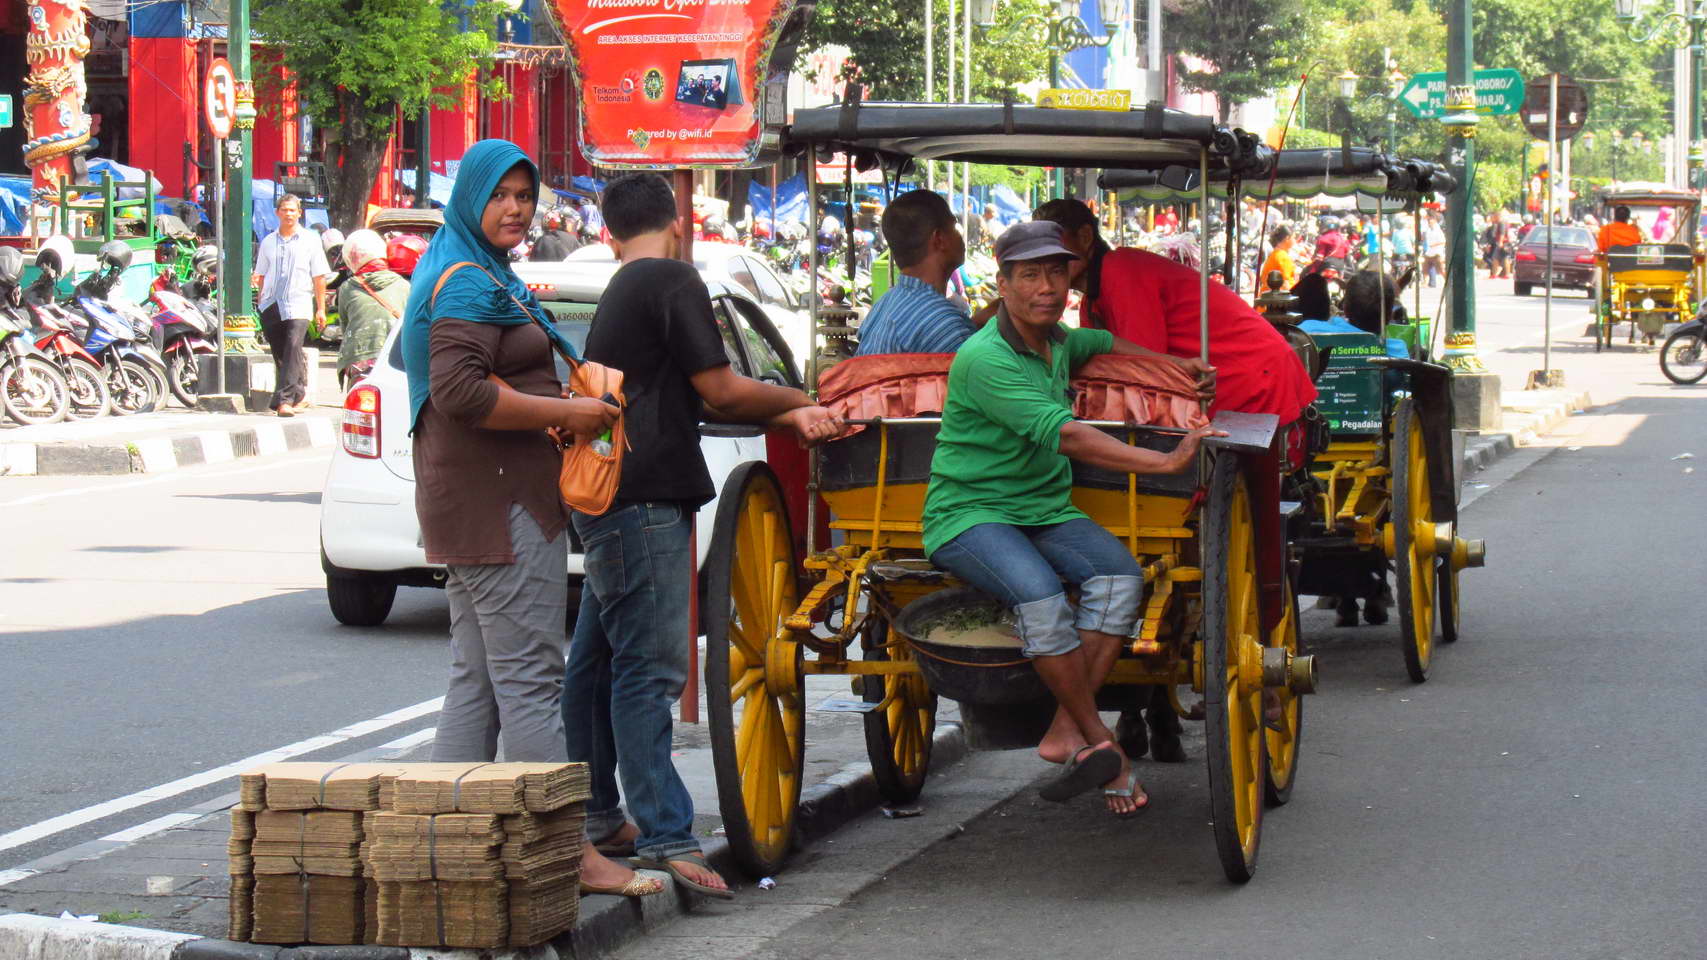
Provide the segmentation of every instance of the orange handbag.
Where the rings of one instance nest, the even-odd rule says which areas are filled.
[[[609,509],[619,488],[624,450],[628,448],[625,430],[625,418],[620,412],[609,432],[607,453],[597,450],[598,443],[558,443],[563,455],[558,484],[562,501],[574,510],[593,516],[601,515]],[[547,329],[548,340],[563,358],[570,370],[568,386],[572,397],[589,397],[603,400],[621,409],[626,406],[622,390],[623,375],[620,370],[576,357],[561,347],[553,333]],[[434,301],[448,278],[463,266],[473,266],[485,273],[496,285],[503,286],[484,268],[470,260],[449,265],[432,292]],[[518,308],[534,322],[545,329],[545,322],[512,297]],[[502,379],[492,375],[491,379],[503,385]]]

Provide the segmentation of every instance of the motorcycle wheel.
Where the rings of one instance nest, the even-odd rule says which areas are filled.
[[[106,415],[112,412],[112,398],[101,369],[89,361],[73,356],[66,361],[66,377],[70,393],[70,417],[74,419],[88,419]]]
[[[107,370],[108,384],[115,416],[151,412],[158,407],[160,387],[146,365],[129,359],[121,359],[109,366]]]
[[[196,408],[198,399],[199,361],[194,352],[189,350],[183,350],[170,357],[167,380],[168,386],[173,396],[183,405],[192,409]]]
[[[1660,366],[1665,376],[1673,382],[1684,385],[1697,383],[1707,376],[1707,336],[1698,328],[1689,330],[1680,329],[1667,338],[1660,352]]]
[[[152,400],[142,412],[152,413],[164,408],[167,403],[167,399],[170,394],[169,385],[169,379],[166,371],[149,363],[144,362],[139,364],[146,374],[151,383],[151,390]]]
[[[0,366],[0,402],[7,417],[22,425],[56,423],[66,418],[69,408],[69,388],[63,374],[52,364],[35,357],[13,357]]]

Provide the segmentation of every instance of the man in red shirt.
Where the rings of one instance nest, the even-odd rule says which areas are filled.
[[[1180,357],[1200,357],[1200,279],[1197,271],[1160,255],[1129,248],[1112,249],[1101,237],[1094,214],[1078,199],[1060,198],[1042,205],[1033,218],[1053,220],[1064,228],[1067,246],[1083,259],[1073,262],[1073,287],[1086,295],[1079,325],[1111,330],[1116,336],[1157,352]],[[1209,361],[1217,375],[1217,390],[1211,409],[1276,414],[1282,426],[1294,422],[1316,397],[1316,390],[1302,362],[1278,331],[1238,295],[1213,279],[1209,283]]]

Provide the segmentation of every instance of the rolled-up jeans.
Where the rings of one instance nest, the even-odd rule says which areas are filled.
[[[680,697],[688,677],[690,578],[695,576],[691,554],[692,507],[679,502],[618,502],[601,517],[576,513],[572,520],[584,546],[586,574],[577,624],[570,644],[563,688],[562,713],[569,761],[589,763],[591,796],[587,809],[586,836],[596,841],[622,827],[624,797],[639,831],[636,854],[659,860],[701,849],[693,834],[693,801],[672,762],[672,704]]]
[[[982,523],[965,530],[930,556],[932,563],[989,594],[1014,610],[1027,657],[1064,655],[1080,646],[1079,629],[1128,637],[1136,623],[1143,583],[1142,568],[1119,540],[1088,519],[1078,518],[1052,525],[1022,526],[1000,523]],[[1080,601],[1076,612],[1068,600],[1062,580],[1080,587]]]

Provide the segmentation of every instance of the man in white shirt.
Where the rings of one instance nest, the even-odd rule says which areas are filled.
[[[1422,239],[1423,273],[1426,279],[1428,287],[1437,287],[1444,275],[1444,258],[1446,238],[1441,226],[1438,214],[1430,210],[1426,218]]]
[[[252,284],[260,289],[259,307],[261,327],[277,366],[277,387],[271,399],[271,407],[280,417],[290,417],[312,406],[306,399],[306,373],[303,342],[310,317],[324,324],[328,277],[332,274],[318,235],[300,227],[302,208],[298,197],[281,191],[274,201],[280,227],[260,243]]]

